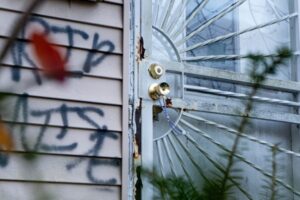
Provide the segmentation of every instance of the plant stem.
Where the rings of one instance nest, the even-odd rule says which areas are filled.
[[[276,179],[277,168],[276,157],[277,149],[277,145],[274,145],[272,149],[272,172],[271,189],[271,196],[270,200],[275,200],[276,196],[276,188],[277,184]]]
[[[249,120],[249,115],[253,107],[253,96],[255,96],[262,83],[266,78],[267,74],[273,74],[276,72],[276,68],[281,64],[283,64],[285,59],[289,58],[291,56],[291,52],[285,48],[281,48],[283,49],[279,49],[276,56],[272,56],[268,58],[271,62],[271,63],[264,57],[260,55],[249,55],[248,57],[252,60],[253,64],[253,69],[250,75],[254,81],[254,84],[250,94],[247,100],[247,103],[245,109],[244,115],[240,124],[237,130],[238,132],[235,139],[231,150],[228,157],[228,161],[227,165],[225,169],[224,176],[221,181],[220,191],[221,195],[225,198],[226,197],[227,183],[230,176],[231,170],[234,164],[234,156],[238,149],[238,145],[240,141],[241,136]],[[264,68],[263,72],[258,72],[257,70],[260,63]]]
[[[251,112],[253,105],[253,101],[252,97],[255,96],[258,90],[259,86],[259,84],[255,84],[248,99],[245,110],[244,115],[240,124],[237,130],[238,130],[238,133],[234,141],[232,148],[228,157],[228,163],[225,170],[223,180],[222,178],[221,187],[221,195],[225,197],[226,188],[227,182],[229,179],[231,170],[233,166],[234,162],[234,156],[237,151],[240,138],[241,138],[241,134],[243,133],[245,128],[247,124],[249,119],[248,117],[250,112]]]

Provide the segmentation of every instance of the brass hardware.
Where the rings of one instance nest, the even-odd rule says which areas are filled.
[[[164,68],[161,66],[157,64],[152,64],[149,68],[148,70],[152,78],[157,79],[159,79],[164,73]]]
[[[150,86],[148,92],[149,92],[149,96],[154,100],[156,100],[160,98],[161,96],[165,96],[169,94],[170,92],[170,87],[168,83],[164,82],[163,82],[159,84],[158,83],[154,83],[151,85]]]

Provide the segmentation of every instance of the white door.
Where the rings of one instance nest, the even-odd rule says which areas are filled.
[[[238,146],[238,152],[234,152],[235,168],[242,169],[240,181],[230,180],[234,187],[234,192],[237,199],[271,199],[272,191],[264,189],[272,180],[278,191],[278,199],[282,194],[285,199],[300,199],[299,176],[297,171],[299,159],[299,128],[300,118],[298,110],[300,105],[298,95],[300,90],[299,77],[298,52],[299,48],[298,1],[263,0],[154,0],[152,1],[141,1],[141,39],[139,48],[138,83],[138,96],[141,100],[141,158],[143,167],[155,167],[162,176],[174,175],[184,177],[189,181],[201,186],[206,174],[223,171],[228,165],[228,158],[220,155],[231,151],[238,134],[240,138]],[[270,56],[281,46],[286,46],[293,50],[294,54],[287,66],[280,66],[278,72],[265,81],[255,98],[255,107],[249,115],[251,120],[245,131],[240,135],[236,129],[241,120],[245,105],[245,101],[253,83],[247,73],[251,67],[245,57],[248,53],[259,52]],[[170,93],[163,98],[155,99],[149,95],[149,89],[158,86],[154,92],[164,94],[170,85]],[[155,193],[144,179],[143,199],[150,199]],[[161,66],[155,74],[164,74],[158,78],[148,72],[150,67]],[[278,143],[278,147],[274,154],[274,146]],[[274,162],[279,170],[274,170]]]

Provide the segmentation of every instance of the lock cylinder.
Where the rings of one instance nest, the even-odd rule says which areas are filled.
[[[148,93],[149,91],[149,96],[154,100],[158,100],[160,97],[168,95],[170,92],[170,87],[168,83],[164,82],[160,83],[154,83],[151,85],[150,85],[149,89]]]
[[[149,68],[148,70],[150,74],[150,76],[154,79],[158,79],[163,75],[165,70],[164,69],[163,67],[157,64],[152,64]]]

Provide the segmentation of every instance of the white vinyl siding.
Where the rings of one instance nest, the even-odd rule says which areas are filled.
[[[127,94],[127,63],[129,48],[124,40],[128,36],[127,7],[122,0],[107,0],[99,2],[76,0],[49,0],[36,10],[27,25],[24,32],[19,34],[16,44],[10,51],[1,65],[0,82],[0,91],[10,93],[10,98],[5,100],[4,105],[6,109],[2,110],[2,119],[9,125],[15,145],[13,151],[6,155],[7,161],[0,163],[0,200],[30,200],[35,199],[42,195],[49,195],[52,199],[69,200],[90,200],[103,199],[108,200],[127,199],[127,165],[128,161],[127,148]],[[45,79],[40,71],[28,37],[32,31],[44,31],[47,30],[54,43],[68,60],[67,69],[73,75],[61,83]],[[4,44],[9,37],[11,29],[28,4],[28,0],[0,0],[0,49]],[[38,155],[35,161],[29,162],[23,157],[30,151],[35,151]]]

